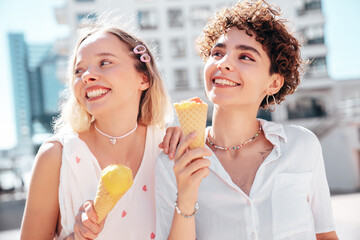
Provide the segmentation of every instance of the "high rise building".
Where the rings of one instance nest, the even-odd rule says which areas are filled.
[[[35,147],[35,151],[39,146],[51,132],[51,119],[58,114],[58,108],[59,94],[65,85],[59,81],[56,76],[56,55],[52,50],[52,44],[39,44],[35,45],[27,44],[22,33],[13,33],[9,35],[9,42],[13,84],[16,120],[17,136],[18,142],[16,147],[19,155],[34,154],[33,148]]]
[[[24,39],[24,35],[20,33],[12,33],[8,35],[11,66],[12,80],[14,95],[15,118],[16,122],[17,136],[17,144],[16,148],[19,154],[24,154],[24,155],[32,153],[31,130],[31,107],[29,85],[29,77],[27,57],[27,47]]]

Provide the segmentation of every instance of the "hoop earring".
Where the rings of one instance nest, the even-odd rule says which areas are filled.
[[[272,112],[274,112],[276,108],[276,100],[273,94],[271,95],[267,95],[266,99],[267,105],[267,109]],[[271,104],[270,106],[269,101],[269,96],[272,96],[274,103],[275,104]],[[273,108],[271,107],[272,105],[273,107]]]

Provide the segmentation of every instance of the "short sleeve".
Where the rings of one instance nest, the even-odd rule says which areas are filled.
[[[323,157],[322,150],[320,143],[314,135],[314,140],[311,146],[312,150],[313,163],[313,175],[309,197],[309,201],[313,213],[314,221],[314,226],[316,234],[328,232],[335,231],[335,227],[333,218],[331,201],[329,188],[326,176]]]
[[[156,164],[155,187],[156,209],[156,240],[166,240],[170,232],[174,211],[174,203],[176,199],[177,188],[175,176],[173,172],[173,160],[170,160],[166,154],[162,153],[158,156]]]

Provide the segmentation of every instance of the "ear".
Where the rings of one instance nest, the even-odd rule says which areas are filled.
[[[275,94],[280,90],[284,83],[284,77],[278,73],[272,75],[270,84],[268,86],[268,92],[267,94],[271,95]]]
[[[145,74],[141,74],[141,78],[142,78],[140,85],[140,90],[143,91],[149,88],[150,87],[150,83],[148,78]]]

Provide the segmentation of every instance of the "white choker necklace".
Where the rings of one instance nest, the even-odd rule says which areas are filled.
[[[124,138],[132,133],[136,130],[138,126],[137,121],[136,124],[134,128],[135,129],[133,129],[127,133],[121,136],[116,137],[112,136],[109,135],[103,132],[97,128],[96,124],[94,124],[95,129],[101,134],[111,139],[110,140],[110,141],[114,146],[116,142],[119,138],[120,139]]]

